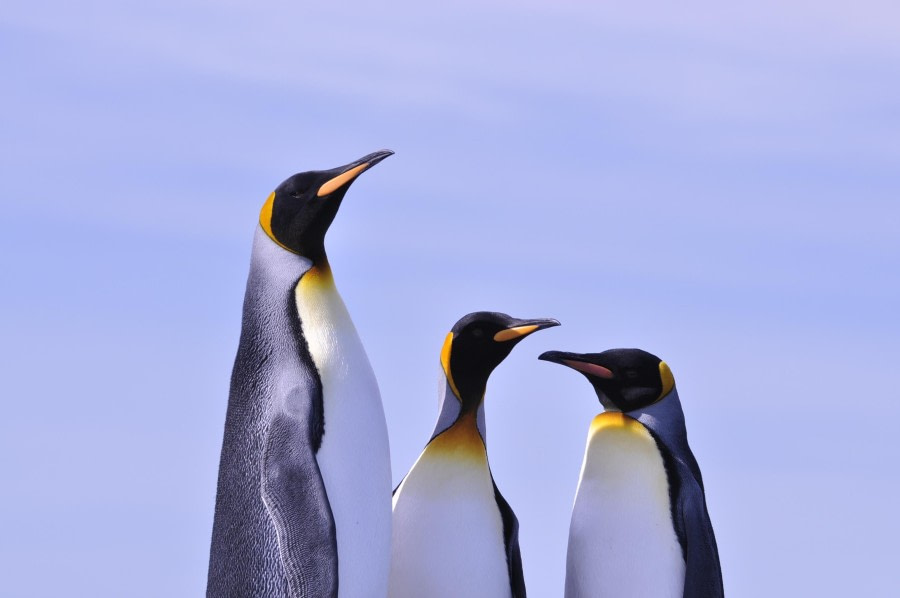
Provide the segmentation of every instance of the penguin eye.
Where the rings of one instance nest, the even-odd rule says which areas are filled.
[[[290,196],[295,199],[299,199],[302,195],[302,193],[296,190],[295,190],[290,193]]]
[[[627,368],[622,371],[623,377],[628,380],[634,380],[638,378],[639,374],[638,370],[631,368]]]
[[[478,338],[482,337],[484,333],[482,329],[480,328],[474,328],[471,333],[474,337]]]

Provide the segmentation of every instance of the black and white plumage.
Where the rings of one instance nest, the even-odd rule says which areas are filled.
[[[559,324],[554,320],[521,320],[495,312],[475,312],[460,319],[447,336],[441,354],[442,379],[440,412],[432,436],[417,460],[394,493],[392,558],[389,595],[393,598],[457,598],[525,598],[525,587],[518,538],[518,520],[496,486],[487,459],[484,397],[488,377],[521,339],[538,330]]]
[[[707,509],[702,477],[696,460],[688,444],[684,416],[670,366],[652,354],[636,349],[615,349],[600,353],[584,354],[550,351],[540,355],[540,359],[562,364],[586,375],[606,411],[595,417],[591,425],[571,521],[567,559],[566,598],[637,596],[718,598],[724,595],[719,557],[715,537]]]
[[[390,463],[386,425],[376,380],[347,310],[336,290],[324,249],[324,237],[350,184],[361,173],[391,154],[384,150],[333,170],[296,174],[281,184],[264,203],[254,240],[244,306],[241,337],[232,376],[220,467],[207,590],[207,597],[265,597],[269,598],[385,596],[387,589],[390,547]]]

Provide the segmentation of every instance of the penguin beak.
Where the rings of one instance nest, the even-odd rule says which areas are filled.
[[[393,155],[394,152],[390,150],[380,150],[344,166],[331,170],[332,177],[321,185],[317,193],[317,197],[322,197],[331,194],[337,190],[347,186],[353,181],[362,173],[389,156]]]
[[[600,378],[609,379],[614,377],[613,371],[601,365],[589,361],[589,356],[582,354],[558,351],[548,351],[541,354],[538,359],[567,366],[582,373]]]
[[[536,331],[560,325],[559,321],[554,319],[534,319],[530,320],[517,320],[510,326],[505,329],[501,330],[494,335],[493,340],[497,342],[503,342],[513,340],[520,340],[525,337]]]

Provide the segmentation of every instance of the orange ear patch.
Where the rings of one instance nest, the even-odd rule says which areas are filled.
[[[452,391],[459,401],[463,401],[453,379],[450,366],[450,360],[453,338],[453,334],[451,331],[446,337],[442,348],[440,357],[442,368],[450,386]]]
[[[278,240],[273,233],[271,226],[272,215],[275,196],[274,190],[268,197],[261,209],[259,221],[262,228],[273,241],[281,247],[289,251],[292,251]]]
[[[659,398],[661,399],[671,392],[675,385],[674,377],[668,365],[664,361],[660,361],[659,366],[661,382],[662,382],[662,391]]]

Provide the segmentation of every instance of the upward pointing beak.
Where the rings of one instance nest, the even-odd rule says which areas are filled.
[[[317,193],[317,197],[322,197],[330,194],[339,189],[348,185],[362,173],[389,156],[393,155],[394,152],[390,150],[380,150],[344,166],[332,170],[334,176],[321,185]]]
[[[559,321],[554,319],[534,319],[530,320],[518,320],[511,326],[496,333],[493,338],[494,341],[501,342],[522,338],[536,331],[560,325]]]

